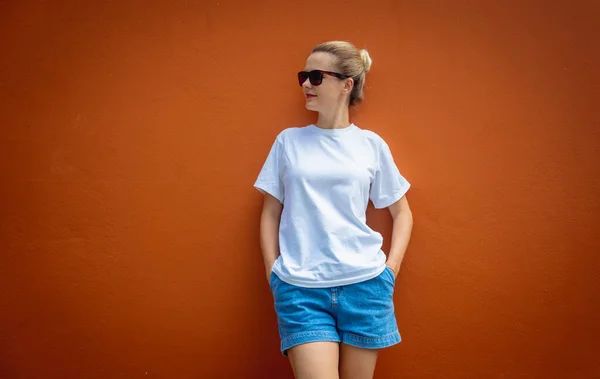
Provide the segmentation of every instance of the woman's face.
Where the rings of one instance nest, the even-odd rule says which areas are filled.
[[[347,103],[346,99],[349,94],[352,87],[351,79],[340,80],[339,78],[329,75],[323,75],[323,80],[321,84],[317,86],[313,86],[308,78],[302,85],[306,103],[306,108],[311,111],[324,112],[328,110],[337,108],[340,104]],[[328,53],[321,52],[317,52],[311,54],[307,59],[304,71],[320,70],[327,71],[338,72],[336,66],[336,57]]]

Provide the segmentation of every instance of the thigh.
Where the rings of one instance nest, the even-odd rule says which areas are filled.
[[[295,379],[338,379],[339,351],[339,344],[334,342],[312,342],[292,347],[288,352],[290,363],[294,372]]]
[[[340,379],[372,379],[373,377],[378,355],[378,350],[360,348],[345,344],[340,344],[340,360],[339,369]]]

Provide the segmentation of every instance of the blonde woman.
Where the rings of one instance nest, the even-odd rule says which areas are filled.
[[[308,126],[285,129],[277,136],[254,186],[265,195],[260,224],[260,238],[266,272],[274,298],[282,353],[288,356],[296,379],[372,379],[379,350],[401,342],[395,317],[393,299],[394,284],[409,241],[412,227],[412,215],[405,195],[411,184],[399,173],[387,143],[374,132],[360,128],[349,121],[349,108],[362,102],[366,74],[370,69],[372,61],[367,52],[343,41],[331,41],[316,46],[308,57],[303,71],[298,73],[298,80],[306,100],[306,108],[318,113],[317,122]],[[365,212],[370,199],[376,208],[388,208],[393,219],[391,247],[387,257],[382,250],[382,236],[367,225]]]

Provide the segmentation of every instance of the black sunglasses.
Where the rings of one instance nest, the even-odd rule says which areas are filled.
[[[316,86],[322,84],[323,78],[325,74],[336,77],[340,79],[345,79],[351,77],[349,76],[343,75],[339,73],[329,71],[317,70],[310,71],[304,71],[298,72],[298,81],[300,86],[302,86],[304,82],[309,78],[311,85]]]

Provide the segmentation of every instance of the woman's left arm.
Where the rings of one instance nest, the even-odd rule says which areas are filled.
[[[389,210],[393,219],[393,225],[391,245],[386,265],[391,268],[395,275],[397,276],[410,239],[413,223],[412,213],[409,206],[406,196],[403,197],[388,207]]]

